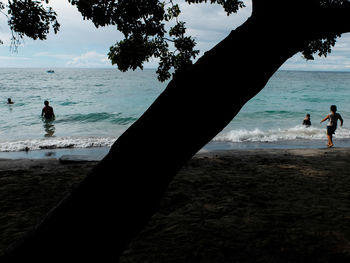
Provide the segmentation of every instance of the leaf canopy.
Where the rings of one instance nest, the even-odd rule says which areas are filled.
[[[172,68],[175,73],[187,68],[200,52],[195,49],[196,43],[194,38],[186,35],[186,22],[178,20],[181,13],[179,5],[174,0],[68,0],[72,5],[76,6],[84,18],[92,21],[96,27],[113,25],[124,34],[124,39],[118,42],[110,48],[108,56],[112,63],[117,65],[122,72],[130,69],[143,68],[143,63],[153,58],[159,59],[159,66],[157,72],[159,81],[164,81],[170,78]],[[25,36],[35,39],[46,39],[51,26],[56,34],[59,30],[60,26],[57,20],[55,11],[49,5],[49,0],[8,0],[7,4],[0,2],[0,12],[7,16],[12,35],[12,45],[16,47]],[[327,56],[340,34],[330,34],[320,39],[312,39],[304,49],[302,53],[306,59],[313,59],[313,55]],[[245,7],[244,2],[239,0],[184,0],[189,4],[209,3],[221,5],[228,15],[235,13],[241,8]],[[348,0],[310,0],[325,8],[343,5]],[[265,1],[258,4],[264,5]]]

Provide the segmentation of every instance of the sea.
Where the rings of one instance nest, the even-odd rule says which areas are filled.
[[[122,73],[116,69],[92,69],[54,68],[50,74],[45,68],[0,68],[0,158],[24,158],[60,157],[60,155],[76,153],[93,155],[102,157],[107,153],[109,148],[126,129],[135,122],[165,88],[167,83],[158,82],[154,68]],[[339,126],[334,137],[335,147],[350,147],[350,72],[316,72],[294,71],[277,71],[263,90],[246,104],[229,125],[201,150],[251,149],[262,148],[326,148],[326,122],[320,125],[320,120],[328,114],[330,105],[335,104],[344,120],[344,127]],[[55,121],[44,121],[41,116],[44,100],[48,100],[53,108],[56,116]],[[312,126],[308,127],[301,125],[307,112],[311,115]],[[14,104],[7,104],[7,98],[11,98]]]

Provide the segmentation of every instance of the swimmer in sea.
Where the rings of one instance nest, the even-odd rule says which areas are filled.
[[[42,110],[42,114],[40,115],[46,119],[54,119],[55,117],[55,115],[52,107],[48,105],[50,104],[49,103],[47,100],[45,101],[44,102],[45,107]]]
[[[302,124],[307,127],[311,126],[311,123],[310,114],[306,114],[305,118],[304,119]]]

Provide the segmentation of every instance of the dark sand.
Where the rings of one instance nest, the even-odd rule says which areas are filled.
[[[162,201],[160,209],[143,232],[134,240],[120,262],[244,262],[350,262],[350,149],[344,148],[330,149],[258,150],[244,150],[204,153],[198,155],[186,165],[171,184]],[[95,163],[91,162],[72,164],[62,164],[53,159],[37,160],[0,160],[0,253],[12,242],[19,238],[27,231],[87,174]]]
[[[62,164],[56,159],[20,159],[14,160],[0,159],[0,256],[6,247],[17,239],[23,236],[23,234],[37,224],[43,217],[49,211],[77,184],[84,178],[97,162],[87,162],[71,164]]]

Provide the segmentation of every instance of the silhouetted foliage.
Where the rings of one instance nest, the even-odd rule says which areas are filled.
[[[60,25],[57,20],[55,11],[50,7],[45,8],[42,2],[48,3],[48,0],[34,1],[29,0],[25,1],[13,0],[9,0],[7,4],[0,2],[0,11],[8,17],[8,24],[10,27],[12,34],[12,45],[15,49],[20,42],[20,40],[25,36],[34,39],[38,39],[42,40],[46,39],[48,32],[49,34],[50,24],[56,34],[59,29]],[[3,11],[7,9],[7,14]]]
[[[172,77],[170,72],[173,68],[175,73],[188,67],[200,52],[195,49],[196,43],[194,38],[186,35],[186,22],[178,20],[181,12],[178,4],[172,0],[161,1],[157,0],[140,0],[118,1],[93,0],[89,1],[83,0],[68,0],[71,4],[76,6],[84,18],[92,21],[96,27],[114,25],[124,34],[125,38],[111,47],[108,56],[113,64],[117,64],[120,71],[126,71],[130,69],[143,68],[143,64],[151,58],[159,59],[159,65],[157,72],[159,81],[164,81]],[[51,24],[56,34],[59,29],[59,24],[56,19],[56,13],[48,6],[49,0],[9,0],[7,4],[0,3],[0,10],[8,14],[9,25],[13,33],[11,42],[16,46],[24,36],[36,39],[46,39]],[[340,34],[333,33],[321,38],[311,39],[301,52],[306,59],[313,59],[313,55],[326,56],[331,50]],[[241,8],[245,7],[243,1],[235,0],[185,0],[190,4],[208,3],[222,5],[227,15],[235,13]],[[343,5],[348,0],[308,0],[307,4],[312,5],[316,8],[330,8]],[[267,5],[274,1],[265,2],[261,1],[260,5]]]
[[[349,19],[350,3],[345,0],[252,0],[253,6],[252,16],[213,48],[207,52],[192,65],[192,61],[197,54],[194,39],[186,35],[185,23],[179,20],[180,9],[175,1],[137,0],[69,0],[76,6],[85,19],[91,19],[96,26],[115,25],[126,37],[111,47],[109,57],[121,70],[136,69],[153,56],[159,59],[158,77],[161,81],[171,77],[169,70],[174,68],[177,73],[160,95],[137,121],[132,124],[115,142],[106,156],[72,193],[50,212],[35,230],[27,235],[24,239],[10,247],[5,256],[5,262],[47,262],[56,257],[52,262],[77,261],[111,262],[120,256],[131,240],[147,223],[158,208],[159,203],[169,184],[179,171],[196,153],[225,128],[247,102],[264,88],[271,77],[283,63],[300,51],[310,60],[315,53],[322,55],[328,54],[340,34],[350,31]],[[243,7],[243,1],[232,0],[188,1],[189,4],[209,2],[222,5],[228,15]],[[46,5],[43,1],[35,1],[38,7]],[[34,26],[48,28],[39,21]],[[2,5],[3,11],[10,7]]]

